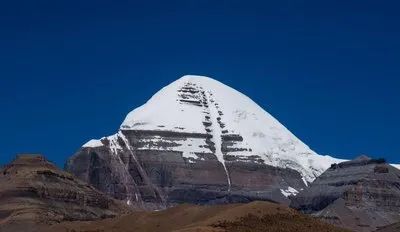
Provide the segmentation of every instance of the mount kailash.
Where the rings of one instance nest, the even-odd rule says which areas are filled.
[[[289,204],[289,197],[298,193],[333,164],[344,161],[328,156],[323,156],[316,153],[294,135],[278,121],[249,98],[241,93],[209,77],[187,75],[177,80],[157,92],[148,102],[129,113],[115,134],[95,140],[91,140],[82,146],[66,163],[66,169],[88,183],[118,199],[125,200],[128,204],[149,209],[163,208],[173,204],[184,202],[206,204],[233,202],[246,202],[254,200],[269,200]]]

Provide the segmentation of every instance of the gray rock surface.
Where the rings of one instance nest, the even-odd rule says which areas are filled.
[[[400,222],[398,223],[397,223],[386,226],[383,227],[378,229],[377,232],[399,232],[400,230]]]
[[[19,155],[13,162],[0,170],[0,231],[30,231],[30,225],[43,224],[51,224],[65,221],[86,220],[95,220],[112,217],[130,211],[126,205],[115,200],[91,186],[81,181],[72,175],[59,169],[40,155]]]
[[[281,189],[286,189],[290,186],[296,189],[304,189],[305,185],[299,173],[293,170],[269,166],[259,161],[256,156],[251,160],[242,161],[240,157],[230,156],[225,158],[226,171],[221,163],[213,153],[211,147],[209,153],[201,153],[195,154],[202,158],[193,163],[190,158],[183,157],[181,152],[167,150],[167,146],[174,146],[172,141],[178,141],[201,137],[207,138],[208,134],[195,134],[160,131],[147,131],[121,130],[117,136],[109,137],[102,140],[105,145],[96,147],[83,147],[66,162],[66,170],[72,173],[82,180],[86,181],[102,191],[118,199],[124,200],[129,204],[149,209],[162,208],[178,203],[214,204],[232,202],[247,202],[255,200],[268,200],[288,204],[290,200],[281,193]],[[164,144],[158,144],[164,150],[152,149],[146,150],[140,149],[146,141],[151,141],[151,137],[163,137]],[[229,176],[230,185],[227,180],[227,172]]]
[[[400,220],[400,171],[388,164],[382,159],[372,159],[365,156],[361,156],[354,160],[333,165],[324,173],[313,182],[311,186],[298,194],[291,202],[291,206],[304,212],[312,214],[333,224],[351,229],[355,231],[373,231],[380,227],[396,222]]]

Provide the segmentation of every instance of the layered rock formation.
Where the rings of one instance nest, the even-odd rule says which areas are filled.
[[[351,229],[355,231],[373,231],[380,227],[396,222],[400,220],[400,171],[387,163],[382,159],[372,159],[365,156],[361,156],[354,160],[333,165],[324,173],[313,182],[311,186],[298,194],[292,201],[291,206],[304,212],[312,214],[333,224]]]
[[[244,202],[254,200],[270,200],[285,203],[289,202],[288,197],[296,194],[331,165],[338,160],[328,156],[320,156],[303,143],[274,118],[246,96],[223,84],[207,77],[185,76],[160,90],[144,105],[129,113],[116,134],[86,143],[66,164],[66,169],[85,181],[93,184],[96,188],[130,204],[137,204],[147,208],[158,208],[180,202],[203,203]]]
[[[125,204],[122,204],[100,192],[93,187],[81,181],[70,174],[60,170],[41,155],[20,155],[10,164],[5,166],[0,172],[0,231],[30,231],[30,225],[41,224],[50,224],[63,221],[86,220],[92,220],[116,216],[128,210]]]

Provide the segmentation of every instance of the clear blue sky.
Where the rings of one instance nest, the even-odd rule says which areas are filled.
[[[352,158],[360,154],[382,157],[400,164],[400,106],[400,5],[394,1],[281,1],[191,1],[72,1],[19,1],[0,1],[0,163],[5,163],[19,152],[41,152],[61,166],[85,141],[115,133],[128,112],[142,104],[163,86],[185,74],[195,74],[213,77],[243,92],[272,114],[316,152],[344,158]]]

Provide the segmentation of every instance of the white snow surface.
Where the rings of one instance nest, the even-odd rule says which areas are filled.
[[[400,164],[390,164],[393,166],[398,169],[400,169]]]
[[[103,146],[103,143],[99,140],[93,139],[89,141],[82,146],[84,147],[98,147]]]
[[[300,192],[295,189],[289,186],[287,189],[281,189],[281,193],[286,197],[293,196],[291,195],[295,196]]]
[[[271,115],[246,96],[232,88],[208,77],[200,76],[186,75],[163,88],[152,97],[148,102],[132,111],[127,115],[121,126],[120,130],[160,130],[196,133],[205,133],[204,120],[204,108],[189,104],[183,104],[179,100],[179,90],[188,83],[204,91],[209,104],[211,121],[217,119],[216,111],[211,104],[218,103],[218,109],[223,112],[223,120],[229,133],[240,134],[243,138],[243,143],[249,147],[251,151],[242,152],[240,156],[247,156],[258,155],[267,164],[274,166],[295,169],[303,176],[306,181],[311,182],[334,163],[345,161],[328,156],[322,156],[317,154],[301,141]],[[187,145],[179,147],[183,153],[190,156],[192,147]],[[220,157],[220,151],[216,151],[219,161],[224,164],[224,159]],[[214,130],[213,134],[219,137],[221,133]],[[219,143],[221,138],[215,138],[214,142]]]

